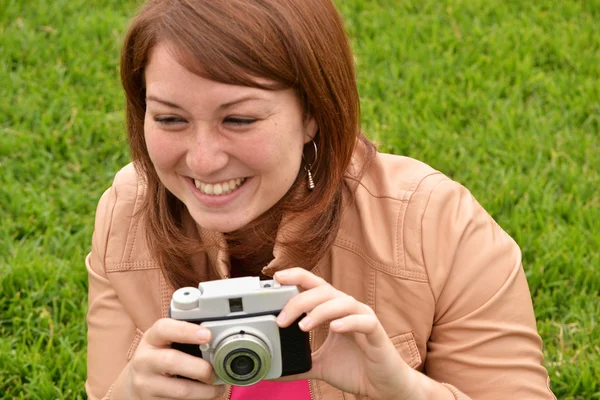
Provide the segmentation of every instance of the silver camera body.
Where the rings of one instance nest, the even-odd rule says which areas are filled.
[[[244,277],[224,280],[201,282],[197,288],[187,287],[179,289],[173,294],[169,314],[171,318],[196,323],[210,330],[212,334],[211,342],[200,346],[174,342],[173,347],[189,354],[201,357],[211,363],[218,378],[215,385],[227,383],[238,386],[246,386],[254,384],[263,379],[274,379],[284,376],[306,372],[312,367],[311,354],[308,333],[301,330],[298,326],[299,319],[288,328],[279,328],[275,321],[276,317],[288,301],[299,292],[296,285],[281,285],[275,280],[261,280],[257,277]]]

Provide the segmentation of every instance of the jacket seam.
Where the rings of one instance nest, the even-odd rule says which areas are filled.
[[[456,387],[451,384],[444,382],[442,382],[441,385],[445,387],[447,389],[452,393],[456,400],[466,399],[466,398],[463,393],[459,391]]]
[[[378,270],[372,267],[369,272],[369,278],[368,291],[367,300],[370,304],[368,305],[372,307],[373,311],[376,311],[377,307],[377,303],[376,298],[377,300],[376,283]]]
[[[160,293],[161,311],[161,316],[164,318],[168,317],[168,313],[171,299],[172,295],[172,291],[170,290],[170,286],[165,277],[161,269],[159,267],[159,275],[159,285],[158,283]]]
[[[113,383],[110,387],[108,391],[105,395],[102,400],[108,400],[112,399],[112,392],[114,388],[115,384]]]
[[[128,217],[130,217],[127,230],[127,235],[125,245],[122,252],[121,257],[121,262],[123,262],[128,259],[126,256],[128,252],[127,249],[128,245],[131,244],[131,247],[130,252],[133,247],[133,243],[130,240],[130,233],[132,230],[132,226],[134,222],[133,213],[134,215],[133,211],[135,210],[135,206],[137,202],[137,193],[139,186],[136,180],[136,190],[134,200],[133,209],[131,215]],[[134,239],[135,237],[135,231],[134,233]]]
[[[449,179],[443,179],[435,185],[430,192],[424,207],[421,217],[420,225],[421,229],[421,256],[423,261],[423,265],[425,273],[428,277],[428,285],[433,298],[436,304],[438,300],[433,289],[431,280],[429,276],[429,271],[427,267],[427,263],[425,258],[424,241],[424,229],[423,225],[425,216],[431,200],[436,189],[441,185]]]
[[[105,268],[107,272],[126,272],[132,270],[143,270],[160,269],[156,262],[152,261],[136,261],[134,262],[120,262],[108,263]]]
[[[514,280],[520,269],[522,269],[522,263],[518,262],[507,277],[502,284],[496,291],[477,307],[466,313],[450,321],[442,323],[438,323],[434,321],[433,327],[440,327],[455,323],[465,318],[467,318],[471,315],[478,312],[479,310],[487,305],[496,298],[500,292],[504,290],[507,284],[510,280]]]
[[[141,341],[144,334],[144,332],[140,330],[140,329],[136,327],[135,329],[134,338],[131,343],[127,353],[126,356],[127,361],[130,361],[138,347]]]
[[[405,249],[403,229],[401,234],[400,232],[405,220],[406,208],[399,207],[396,218],[395,235],[395,260],[396,268],[391,267],[382,263],[376,261],[369,257],[361,247],[349,240],[337,238],[334,244],[346,249],[358,255],[371,266],[377,270],[397,277],[424,282],[430,280],[424,264],[425,273],[413,272],[406,269],[407,264],[406,259],[406,252],[401,250]],[[393,196],[380,196],[376,195],[361,181],[359,181],[352,177],[346,177],[356,182],[358,186],[362,187],[372,198],[379,199],[387,199],[397,202],[409,204],[412,197],[420,186],[429,176],[442,175],[439,171],[432,171],[424,176],[416,177],[404,192],[401,198]],[[399,273],[393,271],[397,269]]]
[[[408,341],[410,352],[411,350],[411,357],[414,361],[415,362],[411,362],[411,367],[415,368],[416,367],[423,363],[422,362],[418,348],[416,344],[416,340],[414,336],[414,332],[412,330],[411,333],[411,338],[413,339]]]
[[[118,194],[115,186],[108,190],[114,193],[114,201],[111,206],[109,202],[110,208],[108,222],[108,226],[106,230],[106,234],[104,235],[103,242],[103,249],[102,247],[103,252],[102,257],[104,273],[106,273],[107,269],[107,261],[109,240],[113,226],[113,219],[114,211],[116,207],[118,199]],[[110,201],[110,195],[108,200]]]
[[[134,226],[132,238],[130,244],[129,253],[126,259],[127,261],[131,260],[137,237],[139,223],[138,225],[136,220],[134,221],[136,213],[136,208],[138,204],[139,184],[137,184],[136,187],[135,199],[131,217],[129,230]]]
[[[398,271],[394,271],[394,268],[370,258],[362,248],[353,242],[342,238],[337,237],[333,245],[346,250],[347,250],[361,257],[368,265],[381,272],[394,276],[410,280],[422,282],[426,282],[428,278],[426,274],[406,270],[398,268]]]
[[[349,179],[354,181],[357,185],[358,186],[362,187],[372,198],[379,199],[386,199],[398,201],[404,201],[404,199],[403,199],[405,195],[403,193],[403,198],[395,197],[397,196],[381,195],[377,195],[372,192],[362,181],[360,181],[353,177],[348,177],[345,179]],[[404,191],[408,191],[410,189],[408,189]]]
[[[404,270],[407,270],[406,250],[404,230],[405,225],[406,211],[412,198],[426,178],[430,176],[439,175],[441,172],[435,171],[422,177],[414,179],[405,193],[403,200],[407,205],[405,209],[400,208],[398,211],[398,215],[396,219],[396,223],[395,230],[397,238],[396,239],[396,261],[398,268],[402,268],[400,262],[401,256],[400,252],[402,248],[402,259]],[[426,281],[430,279],[425,271]]]

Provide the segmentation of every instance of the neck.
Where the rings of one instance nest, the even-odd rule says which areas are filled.
[[[261,276],[261,271],[273,258],[273,250],[281,217],[274,217],[274,212],[269,215],[264,215],[249,225],[237,231],[225,234],[225,238],[229,251],[231,263],[231,276]]]

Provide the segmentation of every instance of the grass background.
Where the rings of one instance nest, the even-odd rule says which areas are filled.
[[[600,0],[338,0],[355,50],[365,132],[378,143],[382,151],[408,155],[423,160],[467,186],[493,216],[521,245],[553,389],[559,399],[600,399],[600,224],[600,22]],[[0,397],[10,399],[84,398],[86,282],[83,260],[89,249],[96,202],[118,169],[128,161],[123,114],[123,99],[118,78],[118,55],[124,29],[138,2],[129,0],[1,0],[0,13]]]

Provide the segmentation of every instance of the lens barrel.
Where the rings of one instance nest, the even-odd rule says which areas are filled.
[[[260,370],[261,364],[260,360],[257,354],[249,349],[242,348],[228,354],[224,362],[224,368],[229,376],[239,382],[248,381],[255,377]]]
[[[256,383],[265,377],[271,368],[271,360],[272,356],[266,343],[261,339],[256,336],[246,333],[239,333],[228,337],[221,341],[216,348],[212,362],[215,372],[220,379],[227,383],[238,386],[247,386]]]

